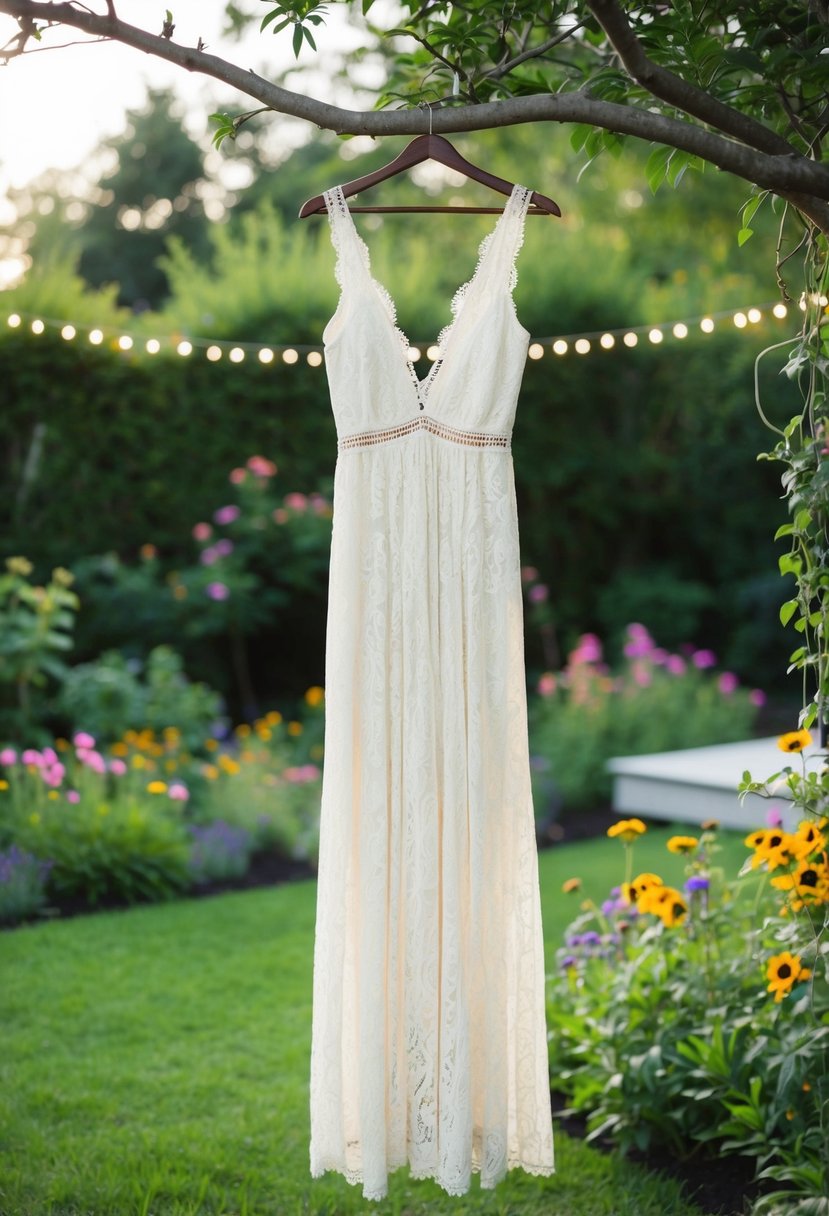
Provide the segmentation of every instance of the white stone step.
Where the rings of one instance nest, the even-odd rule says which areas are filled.
[[[798,772],[805,757],[810,770],[824,763],[825,755],[815,745],[800,754],[786,754],[778,747],[776,737],[643,755],[611,758],[607,767],[613,775],[613,808],[615,812],[698,825],[706,819],[715,819],[723,826],[747,832],[768,826],[767,817],[770,807],[776,807],[782,816],[784,830],[793,831],[800,817],[791,804],[784,786],[776,790],[773,800],[750,794],[741,802],[736,791],[744,772],[748,769],[753,780],[762,781],[787,766]]]

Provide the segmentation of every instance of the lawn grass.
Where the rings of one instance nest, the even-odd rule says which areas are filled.
[[[5,1216],[342,1216],[355,1213],[530,1216],[701,1216],[701,1210],[684,1200],[677,1184],[556,1132],[557,1175],[545,1180],[513,1172],[492,1192],[474,1187],[465,1198],[448,1198],[434,1183],[410,1181],[406,1170],[392,1175],[388,1200],[370,1205],[337,1174],[313,1181],[308,1172],[308,1087],[315,882],[105,913],[0,933],[0,1213]],[[584,893],[600,899],[621,876],[621,844],[602,838],[542,852],[540,869],[548,964]],[[682,861],[664,852],[668,829],[658,828],[637,844],[636,869],[657,869],[667,882],[682,880]],[[724,862],[733,873],[746,854],[737,838],[725,837]],[[561,882],[577,873],[585,885],[579,896],[561,894]]]

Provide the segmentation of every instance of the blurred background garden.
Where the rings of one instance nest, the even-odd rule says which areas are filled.
[[[51,171],[8,193],[0,239],[7,276],[0,315],[2,569],[0,573],[0,920],[20,982],[7,993],[22,1061],[59,1035],[60,976],[87,1014],[109,973],[118,976],[117,1007],[99,1006],[100,1028],[127,1025],[123,1102],[135,1102],[148,1057],[139,1027],[137,977],[151,975],[147,999],[172,1043],[191,1024],[163,1004],[167,981],[199,993],[180,937],[208,967],[215,1003],[199,1028],[223,1059],[277,1059],[260,967],[284,959],[278,1068],[293,1077],[278,1129],[299,1171],[306,1059],[296,1053],[310,1007],[310,950],[323,750],[325,629],[336,439],[319,342],[338,295],[326,219],[296,220],[304,199],[387,161],[399,145],[324,135],[277,154],[257,119],[216,152],[207,133],[195,137],[171,91],[156,89],[77,171]],[[533,335],[513,440],[522,552],[530,732],[558,1092],[598,1141],[705,1163],[726,1151],[757,1167],[814,1170],[801,1191],[819,1196],[827,1150],[819,1144],[821,1030],[806,1011],[805,969],[758,970],[782,924],[778,894],[745,867],[744,841],[709,824],[683,847],[663,828],[637,844],[642,874],[676,896],[672,904],[631,909],[631,842],[578,841],[609,821],[608,758],[774,734],[797,725],[801,683],[785,674],[792,645],[778,618],[783,594],[773,536],[786,517],[777,468],[756,456],[771,444],[754,403],[755,359],[798,329],[796,274],[785,307],[774,267],[779,218],[766,206],[737,240],[746,187],[709,169],[655,191],[665,167],[633,143],[590,160],[583,129],[517,127],[463,136],[464,156],[557,198],[565,218],[528,221],[515,295],[518,316]],[[196,1154],[174,1168],[172,1140],[152,1170],[137,1148],[125,1182],[108,1147],[83,1148],[61,1126],[62,1098],[40,1110],[40,1072],[21,1068],[25,1095],[9,1123],[9,1144],[41,1164],[8,1173],[10,1213],[359,1211],[334,1184],[309,1208],[305,1173],[284,1184],[243,1165],[263,1135],[247,1119],[267,1104],[259,1090],[238,1126],[228,1169]],[[424,362],[458,284],[472,272],[487,218],[362,217],[378,278],[389,286]],[[573,1159],[587,1195],[562,1212],[701,1215],[679,1191],[596,1157]],[[295,889],[227,896],[197,923],[188,902],[63,924],[71,915],[301,877]],[[782,347],[762,360],[757,375],[764,411],[781,426],[802,407]],[[228,972],[252,1000],[249,1043],[217,1045],[239,1011],[224,1007],[211,933],[229,955],[246,942]],[[189,1066],[169,1060],[184,1097],[168,1122],[202,1119],[207,1076],[194,1042]],[[77,1078],[93,1122],[122,1117],[95,1105],[112,1062],[104,1051],[97,1083]],[[511,1207],[476,1205],[469,1211],[548,1211],[535,1180]],[[790,837],[783,853],[792,866],[806,865],[824,839]],[[435,171],[419,181],[439,202],[457,195],[459,181]],[[49,1135],[64,1135],[76,1182],[50,1165]],[[415,1211],[400,1183],[389,1211]],[[618,967],[627,933],[637,976]],[[829,902],[823,864],[811,903]],[[762,880],[776,857],[757,839]],[[607,1169],[625,1202],[607,1207]],[[383,187],[387,201],[416,186],[397,181]],[[794,1010],[786,1022],[767,980]],[[153,1139],[149,1097],[139,1133]],[[80,1021],[67,1039],[84,1049]],[[619,984],[617,1010],[601,1002]]]

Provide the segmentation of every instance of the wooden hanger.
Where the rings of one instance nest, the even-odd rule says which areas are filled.
[[[413,139],[401,153],[388,164],[342,186],[344,197],[359,193],[428,159],[435,160],[496,191],[508,196],[513,192],[514,184],[477,167],[462,157],[450,142],[440,135],[424,134]],[[472,206],[434,206],[411,205],[407,206],[363,206],[350,208],[356,212],[397,213],[414,213],[449,212],[491,214],[497,214],[502,209]],[[527,214],[562,216],[561,210],[555,200],[533,191]],[[326,210],[323,194],[304,202],[299,212],[300,219]]]

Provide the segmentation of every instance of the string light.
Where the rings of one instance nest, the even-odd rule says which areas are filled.
[[[185,359],[199,351],[209,362],[218,362],[225,358],[235,364],[243,363],[249,354],[263,367],[292,366],[304,361],[308,367],[319,368],[324,362],[323,347],[310,344],[279,345],[174,336],[162,339],[153,337],[147,339],[117,331],[106,333],[103,327],[77,324],[13,312],[5,316],[8,329],[19,329],[26,323],[35,337],[56,330],[64,340],[71,341],[81,333],[92,346],[106,345],[114,351],[126,353],[141,345],[147,355],[156,355],[165,350]],[[629,350],[635,348],[644,337],[654,346],[671,337],[680,340],[686,339],[694,328],[705,335],[714,332],[719,321],[730,322],[736,329],[745,330],[767,319],[784,320],[789,314],[789,308],[781,302],[738,310],[727,310],[681,320],[533,339],[528,348],[528,357],[536,362],[549,353],[562,357],[572,352],[583,356],[596,351],[614,351],[620,343]],[[441,357],[440,347],[412,345],[408,350],[408,357],[413,365],[425,358],[434,363]],[[804,295],[795,307],[803,310],[810,305],[826,307],[826,297],[818,294],[808,297]]]

